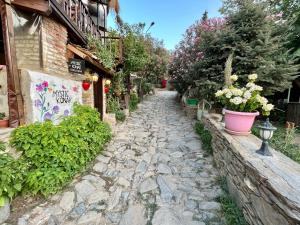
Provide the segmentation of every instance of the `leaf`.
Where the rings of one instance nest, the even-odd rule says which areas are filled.
[[[3,207],[5,204],[7,200],[7,198],[3,196],[0,196],[0,207]]]

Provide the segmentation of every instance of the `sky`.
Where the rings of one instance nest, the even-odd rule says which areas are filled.
[[[205,10],[207,10],[209,17],[221,16],[218,10],[222,4],[222,0],[191,0],[187,1],[171,0],[120,0],[121,16],[122,20],[131,24],[141,22],[146,23],[146,28],[147,30],[152,21],[156,24],[150,28],[149,32],[152,36],[164,41],[166,48],[170,50],[174,49],[177,43],[181,40],[182,36],[185,32],[185,30],[197,20],[201,18]],[[108,26],[113,26],[114,22],[111,14],[109,18]]]

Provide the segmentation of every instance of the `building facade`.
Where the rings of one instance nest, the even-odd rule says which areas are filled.
[[[89,105],[98,109],[103,118],[105,114],[105,99],[104,86],[105,80],[113,78],[114,70],[109,70],[103,66],[100,59],[87,49],[87,35],[91,35],[105,45],[112,42],[116,43],[118,47],[118,57],[116,57],[116,66],[121,63],[121,40],[117,37],[107,37],[106,22],[108,11],[108,2],[104,1],[64,0],[0,0],[1,12],[1,22],[2,38],[0,45],[0,112],[4,112],[9,118],[10,127],[17,127],[18,125],[47,120],[53,120],[56,124],[62,117],[72,114],[72,105],[76,102]],[[83,87],[83,82],[92,77],[89,82],[91,88]]]

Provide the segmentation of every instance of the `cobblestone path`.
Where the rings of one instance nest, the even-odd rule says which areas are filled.
[[[77,179],[62,193],[55,195],[47,202],[33,209],[22,216],[18,221],[18,225],[56,225],[60,224],[69,225],[158,225],[206,225],[221,224],[220,213],[220,205],[215,200],[221,191],[216,183],[217,173],[212,164],[212,158],[206,157],[199,140],[193,129],[193,121],[184,116],[183,112],[175,101],[175,92],[161,91],[155,96],[151,96],[140,105],[138,110],[124,123],[117,126],[115,136],[102,155],[98,156],[92,169],[88,174]]]

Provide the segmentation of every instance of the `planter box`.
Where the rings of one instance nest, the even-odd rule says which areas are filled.
[[[184,108],[185,112],[185,113],[188,118],[195,119],[197,118],[197,113],[198,107],[197,105],[193,106],[195,105],[186,105],[185,110]]]

